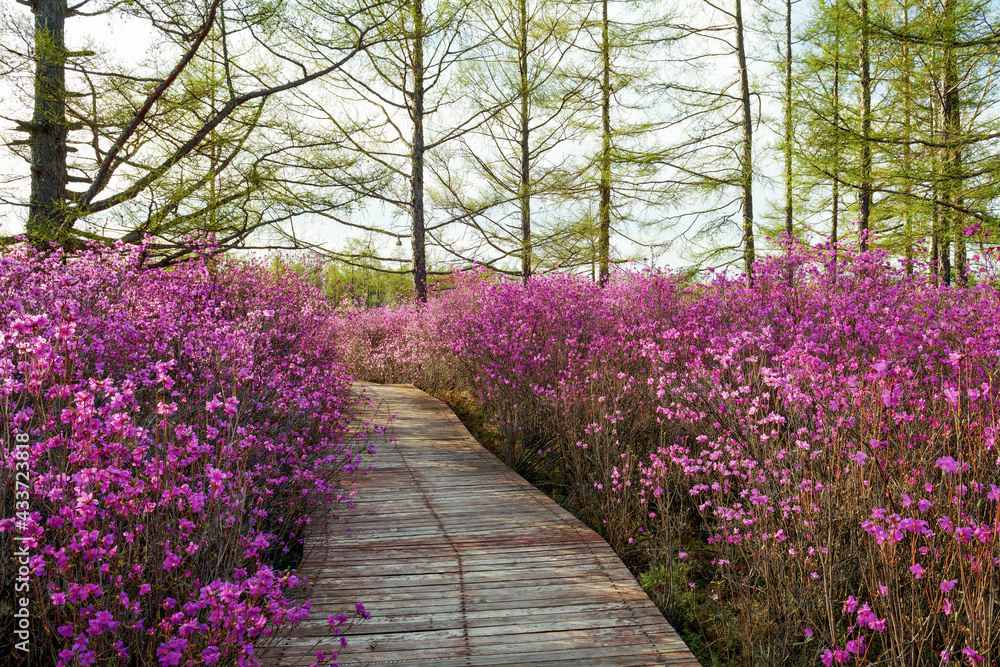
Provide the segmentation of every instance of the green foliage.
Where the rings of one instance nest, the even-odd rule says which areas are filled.
[[[413,293],[412,279],[408,274],[388,273],[375,268],[381,264],[377,261],[370,266],[332,262],[326,265],[323,282],[325,295],[336,302],[346,299],[370,308],[392,305]]]
[[[318,255],[305,259],[292,260],[282,256],[273,256],[270,267],[279,275],[289,270],[304,278],[335,303],[346,301],[369,308],[394,305],[404,299],[412,297],[413,283],[410,274],[389,267],[387,262],[378,259],[370,242],[358,239],[349,239],[338,258],[324,259]]]
[[[964,227],[978,223],[995,234],[997,229],[993,206],[1000,192],[1000,162],[997,158],[999,92],[996,77],[996,37],[985,27],[995,9],[979,0],[957,0],[941,5],[915,0],[879,0],[871,2],[872,130],[869,145],[872,154],[874,195],[871,224],[880,245],[898,255],[911,254],[918,239],[934,237],[946,254],[949,242],[964,247]],[[861,150],[858,74],[860,20],[855,7],[845,0],[817,5],[800,32],[802,55],[795,64],[794,100],[800,116],[796,141],[796,217],[812,230],[824,234],[830,230],[835,182],[839,196],[836,205],[843,221],[856,219],[857,198],[861,180],[857,158]]]
[[[724,667],[738,661],[740,651],[738,638],[733,635],[732,612],[719,602],[718,586],[697,576],[687,562],[678,560],[669,565],[654,565],[639,574],[638,581],[644,590],[658,606],[702,665],[709,667]]]

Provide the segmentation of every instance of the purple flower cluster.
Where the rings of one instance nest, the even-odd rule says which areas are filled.
[[[829,246],[789,245],[781,256],[760,264],[752,286],[741,276],[715,274],[704,283],[662,273],[619,274],[604,288],[565,274],[535,278],[526,286],[478,273],[457,276],[425,306],[351,315],[351,326],[365,319],[385,335],[372,346],[399,351],[396,381],[427,381],[427,359],[443,356],[477,394],[503,436],[516,446],[527,446],[526,432],[543,430],[558,440],[563,471],[618,550],[642,547],[669,564],[680,550],[705,557],[722,600],[740,609],[746,652],[771,665],[810,650],[822,664],[883,661],[919,664],[948,659],[976,664],[1000,662],[1000,549],[1000,463],[997,374],[1000,363],[1000,292],[986,275],[967,288],[940,287],[922,275],[907,275],[879,251],[855,255],[841,249],[835,261]],[[352,362],[352,370],[365,375],[365,363]],[[707,536],[700,547],[688,532]]]
[[[0,490],[2,559],[11,563],[11,536],[27,537],[35,620],[33,646],[59,665],[157,661],[161,665],[257,664],[261,652],[277,634],[309,616],[310,603],[289,596],[300,580],[287,567],[309,527],[310,511],[319,503],[351,501],[351,474],[371,447],[350,437],[350,415],[357,403],[348,394],[350,379],[336,355],[331,306],[311,287],[291,275],[279,276],[252,262],[204,259],[167,270],[141,268],[141,252],[120,247],[67,255],[12,249],[0,255],[0,404],[4,484]],[[27,518],[14,513],[14,434],[28,435],[31,500]]]

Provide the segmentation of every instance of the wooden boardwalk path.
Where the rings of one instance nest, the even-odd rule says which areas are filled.
[[[697,667],[697,661],[604,540],[557,504],[514,473],[477,443],[446,405],[411,386],[358,384],[387,405],[380,413],[396,412],[389,441],[380,443],[373,473],[359,481],[355,509],[349,512],[351,532],[338,523],[312,537],[299,571],[311,580],[312,615],[297,628],[295,635],[266,653],[266,665],[310,665],[317,635],[327,634],[326,614],[353,612],[354,602],[363,601],[372,618],[349,632],[348,647],[338,654],[341,665],[679,665]]]

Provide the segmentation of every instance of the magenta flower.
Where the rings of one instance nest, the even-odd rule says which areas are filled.
[[[94,635],[107,631],[112,632],[119,626],[119,622],[114,620],[114,618],[110,612],[102,610],[96,613],[94,617],[90,622],[87,630],[87,634]]]
[[[863,635],[857,639],[853,640],[847,642],[845,648],[848,653],[854,655],[862,655],[866,650],[866,637]]]
[[[176,413],[178,407],[176,402],[169,403],[169,404],[160,401],[157,405],[157,414],[166,417]]]
[[[961,394],[958,389],[953,388],[949,387],[942,388],[942,392],[947,402],[954,406],[957,405]]]
[[[209,646],[201,652],[202,664],[207,665],[213,665],[218,664],[220,657],[220,652],[217,646]]]
[[[208,480],[212,486],[217,487],[222,485],[227,478],[227,474],[211,465],[209,465],[205,468],[208,474]]]
[[[962,649],[962,654],[970,665],[978,665],[983,663],[984,657],[970,647],[966,647]]]
[[[169,551],[168,551],[163,563],[163,569],[169,571],[175,569],[181,562],[181,558],[177,555]]]
[[[844,663],[850,661],[850,654],[836,646],[832,650],[828,649],[821,656],[821,661],[828,667],[834,663]]]
[[[183,657],[183,652],[188,648],[188,643],[185,639],[178,637],[173,637],[163,643],[157,648],[156,652],[159,663],[163,667],[168,667],[180,665]]]
[[[950,456],[944,456],[936,459],[936,466],[945,472],[950,473],[958,473],[961,467],[960,463]]]
[[[915,575],[916,579],[920,579],[925,572],[925,568],[923,568],[921,564],[917,563],[909,567],[909,571]]]

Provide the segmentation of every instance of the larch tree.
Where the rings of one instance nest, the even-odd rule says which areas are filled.
[[[734,7],[735,41],[739,75],[739,86],[742,132],[742,149],[740,155],[742,204],[743,237],[742,239],[745,271],[749,280],[753,281],[753,267],[755,260],[753,193],[754,172],[753,167],[753,123],[746,49],[746,33],[744,25],[742,0],[735,0]]]
[[[870,13],[869,0],[859,0],[858,8],[860,33],[859,66],[859,88],[861,115],[860,148],[859,164],[860,168],[859,219],[859,249],[864,252],[868,246],[868,235],[870,228],[872,197],[872,101],[871,55],[870,53],[871,39]]]
[[[709,261],[727,264],[741,260],[747,276],[752,280],[756,256],[754,187],[755,169],[754,133],[761,114],[755,106],[760,97],[752,86],[750,68],[753,62],[742,0],[736,0],[729,6],[708,2],[690,7],[689,23],[680,27],[684,35],[684,47],[674,61],[683,75],[670,87],[678,95],[673,99],[671,125],[683,131],[674,135],[674,149],[678,156],[674,162],[677,178],[688,198],[696,195],[707,203],[682,214],[692,221],[689,226],[694,232],[692,243],[701,246],[696,255],[699,263]]]
[[[793,73],[792,8],[793,4],[792,0],[785,0],[785,40],[784,61],[784,95],[783,99],[784,113],[784,131],[783,142],[784,154],[785,218],[785,233],[790,239],[794,233],[793,220],[793,134],[794,130],[793,119]]]
[[[849,99],[856,83],[851,75],[857,52],[857,34],[852,27],[844,0],[837,0],[831,4],[817,9],[802,28],[800,56],[794,67],[793,105],[799,110],[799,132],[793,143],[796,162],[795,183],[802,206],[802,218],[813,232],[829,236],[832,243],[836,244],[842,233],[840,220],[845,211],[844,200],[845,194],[854,190],[853,184],[844,168],[846,153],[857,144],[856,134],[850,127]]]
[[[913,262],[912,244],[921,236],[930,235],[930,271],[945,284],[968,280],[967,238],[981,227],[994,232],[996,224],[992,210],[999,196],[997,144],[1000,132],[997,116],[998,86],[996,45],[1000,42],[990,26],[996,22],[995,10],[982,1],[946,0],[939,2],[901,1],[871,25],[873,38],[882,45],[889,94],[894,113],[881,122],[883,126],[871,143],[891,157],[884,167],[884,201],[892,203],[897,224],[883,231],[892,235],[886,244],[895,251],[900,247],[907,262]]]
[[[599,9],[588,24],[590,41],[580,43],[581,58],[594,64],[590,70],[581,70],[580,75],[590,86],[589,101],[590,113],[581,121],[581,127],[591,133],[592,157],[584,167],[578,187],[571,194],[578,200],[593,201],[596,206],[598,280],[603,283],[608,279],[611,263],[611,233],[623,234],[626,223],[641,225],[647,216],[661,217],[664,208],[674,202],[678,192],[673,166],[682,147],[665,136],[671,120],[662,117],[660,108],[671,86],[665,73],[666,50],[682,38],[683,32],[655,7],[642,0],[600,0]]]
[[[377,9],[376,18],[381,24],[378,47],[366,50],[364,60],[355,63],[330,91],[342,101],[339,105],[317,100],[317,113],[347,139],[345,147],[353,153],[356,161],[373,171],[381,170],[385,177],[375,188],[360,183],[355,192],[374,206],[394,208],[408,218],[411,247],[411,271],[418,299],[427,300],[427,247],[432,245],[441,246],[451,219],[429,222],[427,180],[431,160],[446,160],[445,152],[453,141],[480,125],[491,111],[482,109],[458,116],[456,74],[459,64],[474,56],[483,41],[470,20],[472,5],[422,0],[403,0]],[[346,131],[345,118],[361,117],[360,131]],[[380,225],[384,232],[403,238],[404,232]]]
[[[505,272],[503,261],[510,256],[519,260],[519,273],[526,282],[539,263],[551,258],[545,248],[553,234],[559,236],[557,216],[553,216],[553,201],[572,183],[573,167],[570,157],[574,135],[573,121],[581,109],[582,82],[571,75],[573,49],[580,34],[580,5],[550,0],[515,0],[478,6],[476,18],[486,38],[479,57],[462,68],[462,86],[468,93],[466,106],[486,117],[486,123],[461,138],[458,153],[461,163],[468,166],[460,178],[443,178],[452,201],[452,217],[473,229],[474,248],[487,250],[482,256],[465,256]]]
[[[268,157],[248,150],[257,136],[276,131],[266,110],[271,99],[334,73],[368,46],[374,26],[359,19],[360,6],[328,4],[320,0],[292,9],[278,5],[243,5],[227,0],[185,3],[103,3],[87,0],[71,5],[64,0],[23,0],[33,14],[33,25],[22,46],[8,45],[7,52],[34,66],[31,78],[22,88],[24,102],[32,108],[31,119],[9,118],[28,137],[11,144],[29,165],[30,192],[27,202],[7,201],[27,209],[26,236],[40,247],[54,241],[72,247],[87,239],[136,241],[148,233],[158,238],[149,248],[168,263],[184,256],[189,231],[213,231],[220,249],[245,245],[255,231],[287,222],[289,210],[264,211],[268,197],[253,196],[272,175],[262,164]],[[115,62],[113,51],[100,56],[95,50],[71,50],[67,27],[74,18],[105,15],[151,34],[156,55],[145,62]],[[242,215],[218,215],[222,207],[242,203]],[[225,174],[231,176],[224,194],[219,187]],[[192,196],[204,189],[212,193],[207,199]],[[308,22],[313,31],[300,30]]]

